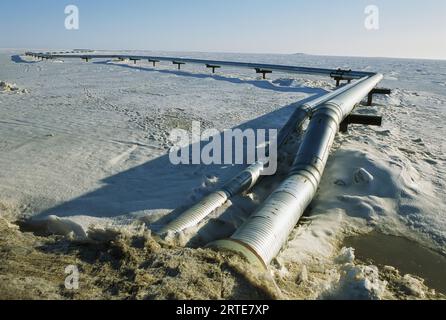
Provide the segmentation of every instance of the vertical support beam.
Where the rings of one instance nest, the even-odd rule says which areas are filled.
[[[209,70],[209,68],[212,69],[212,73],[215,74],[216,69],[222,68],[220,67],[222,66],[212,65],[206,64],[206,66]]]
[[[367,104],[367,106],[372,106],[373,102],[373,94],[371,91],[368,95]]]
[[[183,62],[173,61],[173,64],[178,66],[178,70],[181,70],[181,65],[182,65],[186,64]]]
[[[156,63],[157,63],[161,62],[158,60],[150,59],[149,57],[148,62],[153,64],[153,67],[156,67]]]
[[[368,95],[367,107],[368,106],[372,106],[373,102],[373,95],[376,94],[387,95],[391,94],[391,89],[379,88],[374,88]]]
[[[256,68],[256,73],[258,74],[262,74],[264,80],[265,78],[266,80],[266,74],[271,74],[272,72],[271,70],[267,70],[258,68]]]
[[[336,87],[339,87],[340,85],[341,78],[335,78],[336,82]]]

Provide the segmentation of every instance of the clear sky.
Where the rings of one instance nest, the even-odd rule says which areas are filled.
[[[446,59],[446,0],[118,0],[0,0],[0,48],[53,48],[132,49],[182,51],[236,52],[263,53],[300,53],[334,55],[426,58]],[[70,4],[77,5],[80,11],[80,29],[68,31],[64,28],[65,17],[64,8]],[[380,30],[369,31],[364,27],[365,7],[372,4],[380,9]]]

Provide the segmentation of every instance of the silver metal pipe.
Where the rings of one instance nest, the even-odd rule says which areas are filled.
[[[178,233],[186,229],[196,226],[213,212],[225,204],[230,198],[241,193],[249,191],[259,180],[264,169],[268,164],[263,164],[258,162],[243,171],[221,188],[205,197],[196,204],[187,210],[174,220],[162,228],[158,233],[161,235],[171,232]],[[352,84],[347,85],[303,104],[296,106],[296,110],[282,129],[279,134],[278,139],[278,146],[283,145],[291,134],[296,128],[301,127],[306,120],[310,117],[315,108],[352,88],[368,78],[365,77]]]
[[[290,234],[315,196],[323,174],[331,148],[342,121],[352,112],[354,108],[383,78],[382,74],[378,74],[361,81],[322,105],[315,110],[289,176],[252,216],[236,232],[229,240],[217,241],[209,246],[221,249],[226,249],[238,252],[257,265],[266,266],[276,257],[288,239]]]
[[[203,199],[186,211],[173,221],[161,229],[158,234],[162,235],[171,232],[177,233],[197,225],[213,212],[222,206],[232,197],[237,194],[250,190],[256,183],[264,169],[263,163],[257,162],[243,171],[220,189],[203,198]]]

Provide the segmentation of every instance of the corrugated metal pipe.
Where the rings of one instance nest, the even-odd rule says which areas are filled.
[[[290,234],[296,225],[316,194],[319,185],[336,135],[338,133],[341,122],[352,112],[355,107],[383,78],[382,74],[377,74],[356,83],[347,90],[320,106],[315,110],[301,146],[296,157],[289,176],[262,205],[236,232],[229,240],[222,240],[213,243],[209,246],[219,249],[226,249],[240,253],[253,263],[265,267],[276,257],[288,239]]]
[[[207,196],[186,211],[173,221],[165,226],[157,233],[161,235],[171,232],[177,233],[197,225],[213,212],[225,204],[228,200],[234,196],[250,190],[259,180],[263,171],[268,165],[268,163],[256,162],[243,171],[223,186]],[[304,121],[308,119],[309,115],[308,109],[301,106],[295,112],[278,136],[278,145],[283,144],[286,140],[290,133],[294,131],[296,127],[301,127]]]
[[[225,204],[230,198],[241,193],[249,191],[260,179],[262,171],[269,164],[264,164],[257,162],[244,170],[222,187],[205,197],[183,213],[177,218],[165,226],[157,233],[161,235],[171,232],[177,233],[197,225],[213,212]],[[349,90],[368,78],[363,78],[352,84],[346,85],[324,95],[302,104],[298,104],[293,114],[278,135],[278,143],[279,147],[284,144],[292,132],[303,125],[317,107],[339,95]]]

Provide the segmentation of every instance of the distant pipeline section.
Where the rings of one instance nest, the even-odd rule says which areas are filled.
[[[270,74],[275,71],[279,72],[303,74],[329,76],[336,81],[338,87],[343,80],[349,82],[366,77],[373,76],[371,72],[336,69],[317,68],[294,66],[252,63],[228,61],[210,60],[186,58],[139,55],[103,54],[93,54],[91,50],[83,50],[82,53],[75,51],[45,52],[45,53],[26,52],[25,55],[33,57],[37,59],[45,60],[58,59],[81,59],[88,62],[94,59],[115,59],[123,61],[126,60],[131,61],[135,64],[139,61],[147,61],[153,64],[154,68],[158,62],[170,62],[179,69],[184,65],[189,63],[202,65],[209,69],[214,73],[223,67],[232,67],[252,69],[258,74],[262,74],[265,80],[267,74]]]

